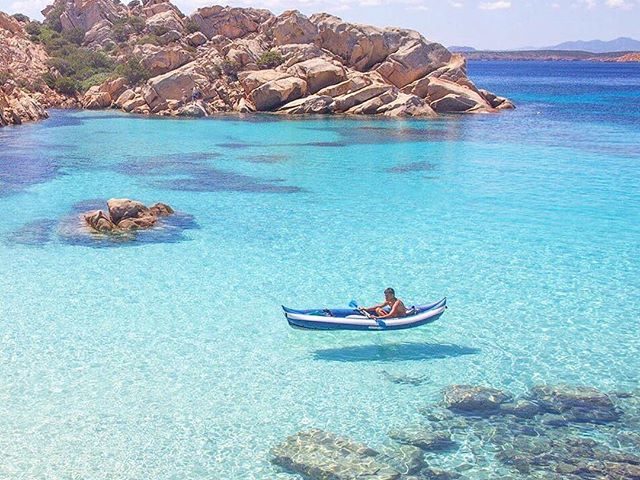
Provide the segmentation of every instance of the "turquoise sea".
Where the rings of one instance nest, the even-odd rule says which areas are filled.
[[[640,357],[640,64],[479,62],[469,64],[469,75],[478,85],[515,100],[517,110],[494,115],[453,116],[432,120],[320,117],[286,119],[273,116],[224,116],[202,120],[150,119],[112,112],[52,111],[50,120],[0,130],[0,479],[297,479],[271,464],[269,450],[293,433],[314,426],[378,447],[388,441],[387,432],[422,419],[421,409],[440,401],[443,387],[462,383],[488,385],[519,394],[540,383],[587,385],[606,391],[637,390]],[[305,332],[289,329],[279,307],[346,306],[351,299],[375,304],[389,285],[410,305],[448,297],[449,311],[434,325],[400,332]],[[96,242],[66,234],[70,218],[113,197],[168,203],[181,213],[171,229],[127,243]],[[442,466],[467,465],[472,478],[519,478],[485,451],[459,437],[459,448],[442,454]],[[419,380],[413,383],[391,381],[405,376]]]

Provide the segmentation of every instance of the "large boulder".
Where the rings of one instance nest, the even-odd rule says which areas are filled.
[[[137,57],[141,58],[141,65],[149,71],[152,76],[157,76],[176,69],[191,61],[191,54],[179,46],[165,47],[161,47],[149,44],[136,46],[133,52]]]
[[[190,63],[184,66],[153,78],[149,80],[148,85],[144,90],[143,96],[148,105],[152,108],[171,100],[183,101],[192,97],[193,91],[206,87],[209,83],[208,79],[197,71]]]
[[[140,202],[128,199],[111,199],[107,201],[108,210],[108,214],[100,210],[88,212],[82,216],[87,226],[94,232],[118,234],[125,232],[151,228],[155,226],[161,217],[165,217],[175,213],[173,209],[168,205],[162,203],[158,203],[148,208]]]
[[[530,398],[540,406],[545,411],[554,414],[560,414],[569,421],[575,422],[600,423],[615,421],[620,418],[620,413],[609,396],[592,387],[560,385],[553,386],[543,385],[532,388],[530,392]]]
[[[55,15],[63,8],[59,18],[63,30],[71,30],[77,28],[85,32],[89,31],[99,22],[106,20],[112,23],[118,19],[123,17],[127,14],[126,7],[111,0],[77,0],[73,1],[61,0],[57,0],[52,4],[45,8],[42,12],[45,18],[49,19],[50,16]]]
[[[254,89],[250,94],[250,98],[257,111],[270,111],[274,110],[288,102],[305,96],[307,92],[307,84],[304,80],[289,75],[288,77],[272,80]]]
[[[386,84],[374,83],[353,92],[334,97],[337,112],[345,112],[353,107],[380,95],[394,88]]]
[[[459,385],[453,385],[446,388],[443,393],[443,402],[445,407],[458,413],[473,415],[487,415],[495,413],[500,410],[500,405],[508,401],[512,397],[498,389],[481,386]]]
[[[295,100],[284,105],[277,110],[281,113],[292,114],[324,114],[333,112],[334,108],[334,101],[332,97],[328,96],[315,95],[311,95],[306,97]]]
[[[325,87],[339,83],[346,79],[346,74],[343,67],[334,64],[322,58],[314,58],[296,64],[288,69],[287,71],[293,75],[298,76],[306,80],[309,93],[313,94]]]
[[[317,27],[319,34],[318,42],[321,47],[341,57],[348,66],[360,71],[364,71],[385,59],[390,52],[389,46],[386,41],[383,30],[375,27],[347,23],[338,17],[325,13],[313,15],[310,20]]]
[[[289,437],[281,444],[272,449],[272,462],[290,471],[296,472],[306,478],[313,479],[340,480],[396,480],[402,477],[400,473],[384,461],[376,451],[365,445],[357,443],[350,439],[317,429],[305,430]]]
[[[403,87],[437,69],[438,68],[447,64],[451,57],[451,53],[444,47],[438,43],[428,42],[418,35],[417,38],[409,38],[406,42],[402,44],[398,50],[388,56],[376,69],[388,82],[398,87]]]
[[[250,8],[238,8],[217,6],[199,8],[191,17],[199,27],[200,31],[210,39],[217,35],[221,35],[230,39],[239,38],[258,31],[260,24],[274,16],[266,10],[262,10]]]
[[[489,112],[494,110],[485,98],[475,91],[469,88],[450,81],[437,78],[430,78],[425,90],[427,90],[426,97],[429,102],[431,107],[438,113],[466,113]]]
[[[296,10],[290,10],[283,13],[277,17],[272,18],[260,28],[271,36],[275,45],[296,44],[307,44],[314,43],[318,37],[318,28],[307,17]]]
[[[177,12],[173,10],[168,10],[156,14],[147,19],[146,22],[147,27],[153,32],[172,31],[182,32],[184,26],[184,22]]]
[[[83,108],[88,109],[97,109],[106,108],[110,106],[112,101],[111,96],[107,92],[101,91],[99,86],[91,86],[85,93],[83,97],[82,104]]]

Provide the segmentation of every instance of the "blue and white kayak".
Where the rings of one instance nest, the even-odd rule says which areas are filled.
[[[379,331],[407,329],[435,322],[443,314],[447,307],[446,297],[439,301],[431,304],[411,307],[407,315],[403,317],[379,319],[369,318],[356,309],[319,309],[297,310],[281,306],[290,326],[294,328],[320,330],[356,330]]]

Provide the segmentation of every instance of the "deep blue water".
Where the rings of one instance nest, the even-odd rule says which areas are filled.
[[[317,426],[377,446],[387,441],[389,430],[421,419],[420,409],[440,400],[442,387],[456,383],[485,384],[519,393],[538,383],[571,383],[612,391],[638,388],[640,287],[640,64],[477,62],[469,65],[469,75],[478,85],[515,100],[517,110],[494,115],[454,116],[433,120],[248,117],[227,116],[203,120],[147,119],[111,112],[52,112],[49,121],[0,130],[0,465],[0,478],[236,479],[296,478],[271,466],[269,449],[300,429]],[[293,307],[344,306],[353,298],[363,303],[377,302],[386,286],[394,286],[406,303],[421,303],[448,296],[450,308],[434,326],[394,333],[309,333],[289,330],[279,308],[282,303]],[[135,242],[115,243],[79,237],[73,229],[78,213],[101,205],[111,196],[169,203],[180,213],[166,230],[144,233]],[[474,463],[473,478],[502,478],[513,473],[496,463],[489,452],[461,448],[442,457],[446,466]],[[425,379],[419,386],[388,381],[402,375]]]

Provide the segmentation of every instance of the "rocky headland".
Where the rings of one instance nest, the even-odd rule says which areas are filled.
[[[50,106],[93,109],[115,108],[131,113],[198,117],[223,112],[275,112],[283,114],[374,114],[388,116],[435,116],[441,113],[478,113],[513,108],[511,101],[478,88],[467,76],[465,59],[414,31],[400,28],[384,28],[348,23],[333,15],[321,13],[308,17],[297,11],[287,11],[277,16],[263,9],[214,6],[201,8],[187,17],[168,0],[134,0],[125,5],[117,0],[57,0],[43,10],[44,22],[32,21],[22,15],[0,15],[0,73],[2,83],[0,124],[6,125],[46,117],[45,108]]]

